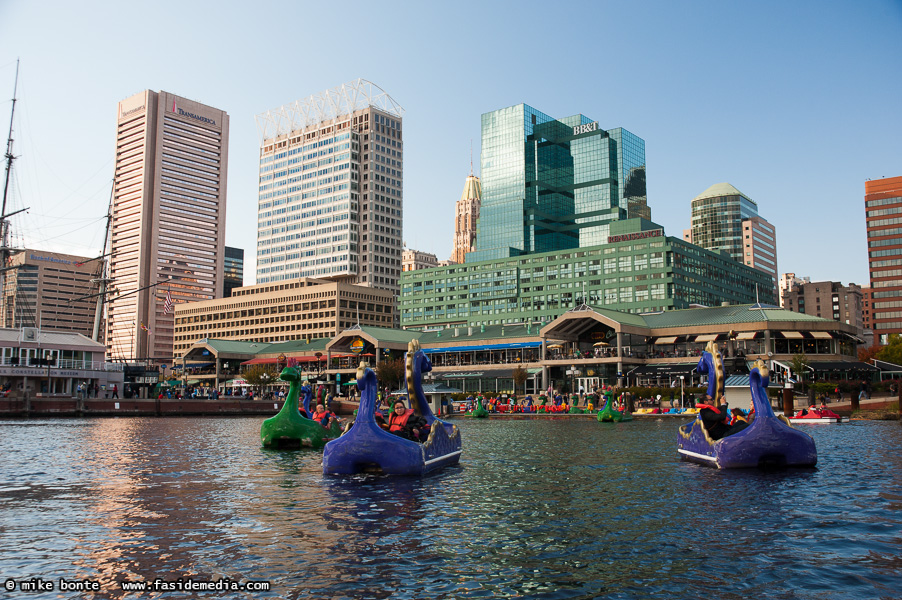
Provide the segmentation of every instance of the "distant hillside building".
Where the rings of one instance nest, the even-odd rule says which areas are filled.
[[[402,271],[409,271],[434,267],[438,266],[438,261],[435,254],[409,249],[404,249],[402,255]]]
[[[47,331],[78,333],[92,339],[97,303],[97,297],[85,298],[97,293],[96,279],[100,277],[102,261],[83,257],[29,249],[25,249],[11,256],[9,261],[11,269],[4,274],[2,295],[3,301],[0,310],[0,326],[8,328],[37,327]]]
[[[454,242],[451,258],[451,262],[459,264],[465,262],[465,255],[469,252],[474,251],[476,247],[477,222],[479,218],[481,202],[481,186],[479,178],[471,174],[467,177],[464,189],[456,205]]]
[[[691,231],[688,235],[691,242],[708,250],[725,252],[736,261],[769,273],[772,277],[774,292],[777,291],[778,280],[776,236],[775,227],[758,215],[758,205],[729,183],[720,183],[712,186],[691,201]],[[684,240],[688,237],[684,231]]]
[[[871,296],[871,320],[877,343],[888,344],[888,336],[893,333],[902,333],[902,225],[902,177],[894,177],[865,182],[865,204]]]

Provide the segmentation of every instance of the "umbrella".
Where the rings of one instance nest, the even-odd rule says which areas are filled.
[[[592,345],[595,347],[604,346],[608,346],[610,345],[606,342],[601,341],[594,344]]]
[[[552,345],[546,346],[550,349],[559,349],[563,348],[563,346],[559,344],[554,344],[556,345]]]
[[[365,354],[361,354],[361,356],[366,356],[370,357],[375,356],[374,354],[370,353],[363,353]]]
[[[350,381],[343,384],[341,384],[347,386],[352,385],[356,385],[358,381],[354,380],[352,381]]]

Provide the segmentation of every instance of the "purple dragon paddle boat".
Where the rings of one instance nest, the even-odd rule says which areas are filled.
[[[718,440],[712,440],[700,417],[688,424],[681,426],[678,431],[678,451],[682,459],[723,469],[765,467],[814,467],[817,463],[817,452],[813,438],[807,434],[794,428],[785,417],[775,415],[768,399],[766,390],[769,382],[769,372],[764,362],[759,359],[750,373],[750,386],[755,415],[750,425],[741,431]],[[708,393],[716,401],[723,393],[723,368],[720,355],[712,341],[708,345],[698,365],[698,373],[708,373],[709,382]]]
[[[422,373],[432,370],[431,362],[420,348],[417,339],[410,342],[406,359],[406,380],[408,395],[415,413],[425,418],[429,428],[428,436],[424,442],[416,442],[397,436],[382,429],[375,421],[377,382],[375,373],[362,363],[357,372],[357,385],[361,392],[361,400],[354,425],[337,439],[328,442],[325,446],[323,458],[323,474],[353,474],[362,472],[395,475],[422,475],[459,462],[462,449],[461,435],[457,426],[438,419],[433,415],[422,389]]]

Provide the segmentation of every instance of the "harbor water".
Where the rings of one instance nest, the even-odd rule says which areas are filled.
[[[567,417],[529,420],[458,420],[465,448],[460,465],[424,478],[324,477],[321,470],[322,450],[272,451],[259,445],[260,418],[129,418],[0,421],[0,582],[9,598],[544,598],[776,598],[865,599],[902,597],[902,429],[897,421],[804,426],[816,441],[820,464],[814,469],[774,471],[722,471],[681,461],[676,451],[678,419],[639,420],[617,424]],[[233,590],[189,591],[187,586],[214,582]],[[142,592],[122,589],[135,583],[149,586]]]

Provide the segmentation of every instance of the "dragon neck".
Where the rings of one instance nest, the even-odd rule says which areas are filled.
[[[417,357],[419,353],[412,353],[408,352],[406,362],[406,378],[408,393],[409,405],[413,408],[416,415],[422,416],[422,412],[420,408],[420,398],[423,397],[425,402],[422,388],[421,377],[421,367]]]
[[[286,399],[286,403],[289,407],[289,409],[298,410],[298,399],[300,388],[299,382],[296,380],[290,380],[289,385],[289,391]]]

